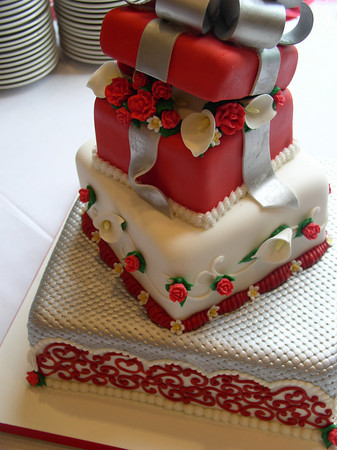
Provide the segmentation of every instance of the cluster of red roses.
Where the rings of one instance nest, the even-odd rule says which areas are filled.
[[[114,106],[117,112],[117,120],[126,126],[129,126],[132,120],[143,122],[155,115],[161,120],[162,127],[167,130],[172,130],[176,129],[181,121],[180,115],[174,110],[174,103],[171,98],[172,93],[170,85],[161,81],[152,79],[143,73],[135,71],[132,76],[131,80],[121,77],[114,78],[110,85],[106,86],[105,92],[105,96],[108,102]]]
[[[226,135],[233,135],[236,131],[240,130],[244,127],[245,121],[245,110],[242,105],[238,102],[229,102],[221,105],[216,109],[215,114],[215,122],[217,127]],[[276,105],[283,106],[286,98],[282,95],[282,91],[276,86],[271,94]]]

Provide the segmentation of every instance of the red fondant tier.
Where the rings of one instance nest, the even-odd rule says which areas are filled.
[[[210,34],[204,36],[188,32],[179,36],[174,47],[171,58],[167,82],[178,88],[209,101],[217,101],[229,99],[238,99],[250,95],[258,71],[259,61],[256,50],[242,47],[237,47],[229,43],[222,42]],[[108,13],[102,23],[101,36],[101,49],[107,55],[133,67],[136,66],[137,55],[140,39],[147,24],[157,16],[152,10],[143,11],[130,7],[115,8]],[[294,46],[280,47],[281,59],[281,65],[277,80],[276,85],[283,89],[288,86],[295,72],[298,58],[297,51]]]
[[[159,395],[171,401],[212,407],[232,413],[238,413],[246,417],[256,417],[264,421],[276,420],[284,425],[310,426],[316,428],[324,428],[332,423],[332,411],[317,396],[311,394],[294,382],[289,382],[289,386],[269,387],[250,378],[246,375],[222,373],[206,375],[192,367],[183,368],[177,363],[153,363],[148,366],[136,357],[132,357],[119,352],[110,351],[100,354],[91,355],[88,350],[83,350],[66,343],[53,342],[49,344],[36,357],[39,373],[47,377],[53,375],[62,380],[72,381],[135,391],[140,391],[154,395]]]
[[[138,178],[143,182],[157,187],[169,198],[191,210],[203,213],[211,210],[234,190],[243,184],[242,173],[243,134],[239,130],[232,136],[222,135],[220,145],[208,150],[203,157],[194,157],[190,151],[186,148],[179,134],[160,139],[157,161],[152,169],[146,174]],[[130,129],[117,121],[116,112],[105,99],[97,98],[95,105],[95,124],[98,155],[104,160],[109,162],[127,174],[130,158],[130,151],[128,134]],[[285,98],[284,106],[278,106],[275,118],[271,121],[270,142],[271,159],[274,159],[282,150],[290,145],[293,139],[292,132],[293,104],[290,91],[286,90],[282,92]]]
[[[254,284],[258,286],[259,294],[264,294],[275,289],[289,279],[292,274],[290,261],[288,262],[273,271],[263,279]],[[144,306],[149,317],[153,322],[165,328],[170,329],[172,320],[174,321],[160,305],[150,296]],[[239,308],[249,301],[248,290],[243,290],[223,299],[217,305],[219,308],[217,312],[218,315],[229,313]],[[326,240],[321,244],[317,245],[300,256],[297,260],[301,261],[301,266],[303,270],[307,269],[319,261],[328,249],[328,244]],[[184,333],[195,330],[211,320],[207,314],[208,308],[195,314],[181,321]],[[110,267],[113,269],[115,264],[120,262],[114,252],[108,244],[101,239],[98,243],[98,248],[101,259]],[[137,298],[144,289],[140,283],[127,271],[123,270],[121,277],[126,288],[130,294]],[[82,217],[82,230],[90,240],[92,237],[92,233],[97,231],[93,224],[91,219],[87,213],[84,213]]]

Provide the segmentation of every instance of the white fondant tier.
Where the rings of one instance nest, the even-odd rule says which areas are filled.
[[[71,342],[86,349],[116,349],[146,361],[170,360],[188,364],[205,373],[220,371],[233,371],[246,374],[269,383],[294,379],[312,384],[334,399],[337,391],[337,360],[335,336],[336,311],[335,304],[335,276],[336,256],[333,248],[326,253],[323,259],[312,267],[291,277],[288,282],[271,292],[265,294],[228,315],[220,316],[196,331],[177,336],[151,322],[140,303],[127,292],[121,280],[100,258],[95,244],[89,241],[82,231],[80,221],[80,206],[77,202],[70,214],[44,274],[30,313],[28,328],[30,345],[35,346],[42,342],[37,352],[43,351],[43,340],[50,342]]]
[[[232,206],[223,218],[211,229],[201,230],[177,218],[170,219],[139,198],[131,188],[94,169],[92,159],[93,143],[87,143],[77,153],[77,166],[81,187],[92,186],[96,196],[96,202],[87,211],[97,229],[107,221],[112,228],[112,221],[119,215],[126,223],[126,228],[111,237],[109,233],[110,246],[121,263],[130,252],[139,252],[145,260],[145,271],[135,270],[132,275],[149,295],[175,320],[183,320],[200,311],[211,309],[227,296],[213,288],[218,277],[227,276],[234,278],[230,295],[245,291],[279,267],[299,257],[306,252],[324,241],[327,212],[328,183],[324,174],[313,161],[300,152],[296,157],[279,168],[278,175],[296,193],[300,205],[299,209],[285,208],[262,208],[248,195]],[[181,303],[171,300],[167,288],[179,279],[183,279],[191,286],[185,301]],[[310,217],[320,228],[320,232],[315,239],[308,239],[304,236],[296,236],[301,222]],[[247,262],[241,261],[256,248],[260,250]],[[279,231],[275,239],[267,239],[281,226],[287,226],[286,230]]]

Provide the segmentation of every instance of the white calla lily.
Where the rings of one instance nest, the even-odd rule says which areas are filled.
[[[107,213],[98,216],[94,218],[93,223],[94,225],[99,231],[101,239],[102,239],[108,243],[113,243],[118,242],[122,235],[123,234],[122,223],[124,223],[124,219],[120,216],[116,214],[112,213]]]
[[[255,129],[259,128],[267,123],[272,120],[276,116],[276,112],[273,108],[273,99],[270,95],[266,94],[262,94],[255,97],[248,102],[244,107],[246,115],[245,118],[246,125],[251,129]]]
[[[181,125],[181,133],[182,139],[185,145],[195,157],[199,156],[209,148],[215,133],[215,120],[213,114],[208,110],[204,110],[199,113],[193,113],[184,118]]]
[[[286,261],[290,258],[292,251],[292,245],[291,247],[293,233],[291,228],[284,228],[281,232],[274,236],[266,240],[260,247],[254,256],[261,261],[269,263],[282,263]]]
[[[105,90],[106,86],[110,84],[113,78],[121,77],[122,75],[120,71],[116,62],[111,61],[106,62],[93,73],[89,79],[87,83],[87,87],[91,88],[95,95],[100,98],[105,98]]]

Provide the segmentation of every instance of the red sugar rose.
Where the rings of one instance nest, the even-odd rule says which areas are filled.
[[[155,81],[152,87],[152,91],[153,95],[156,99],[160,99],[161,98],[166,99],[166,100],[170,98],[172,93],[171,90],[171,86],[168,84],[164,82],[157,80],[159,81]]]
[[[140,262],[136,255],[128,255],[124,260],[126,265],[125,269],[129,272],[134,272],[138,270],[140,266]]]
[[[241,130],[243,128],[245,120],[245,111],[243,107],[238,103],[227,103],[220,106],[216,111],[215,118],[216,126],[222,130],[224,134],[229,135],[233,135],[237,130]]]
[[[85,189],[83,188],[79,190],[79,198],[81,202],[86,203],[89,201],[90,197],[90,193],[89,189]]]
[[[134,72],[133,77],[132,87],[136,90],[145,86],[149,83],[149,79],[148,78],[144,73],[140,72]]]
[[[129,126],[131,122],[131,115],[129,111],[126,108],[122,107],[116,111],[117,116],[116,117],[118,121],[119,122],[126,126]]]
[[[161,118],[162,124],[165,129],[172,129],[176,127],[179,124],[180,120],[180,115],[174,110],[164,110],[162,113]]]
[[[39,377],[37,373],[33,371],[29,372],[27,372],[27,376],[26,379],[30,385],[31,384],[33,386],[37,385],[39,382]]]
[[[227,296],[231,294],[234,286],[230,280],[226,278],[222,278],[217,284],[216,287],[216,291],[221,295],[225,295]]]
[[[329,432],[327,437],[328,439],[331,443],[332,444],[336,446],[337,446],[337,429],[335,428],[333,429]]]
[[[276,105],[283,106],[285,102],[285,98],[282,94],[282,91],[280,90],[273,96],[273,100],[274,100]]]
[[[128,100],[128,107],[131,113],[131,119],[137,119],[141,121],[145,121],[156,112],[155,101],[150,91],[139,90],[137,94],[132,96]]]
[[[129,80],[124,78],[118,77],[112,80],[112,83],[105,88],[105,96],[108,102],[118,107],[122,106],[125,101],[133,94],[132,86]]]
[[[310,240],[314,240],[317,239],[318,235],[320,232],[320,226],[314,223],[309,223],[309,224],[305,226],[302,230],[303,235],[308,239]]]
[[[169,297],[171,301],[176,302],[182,303],[186,298],[187,296],[187,290],[183,283],[175,283],[169,286]]]

